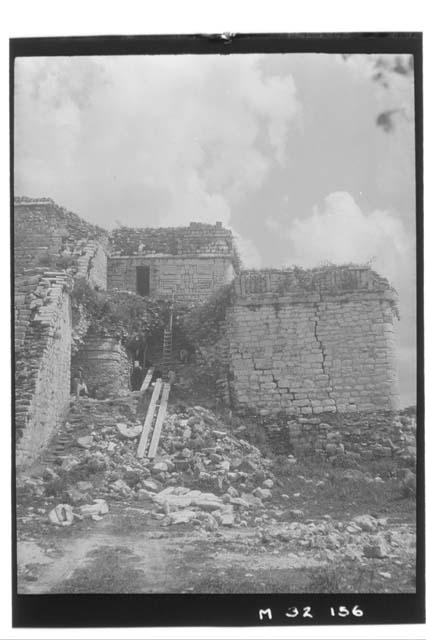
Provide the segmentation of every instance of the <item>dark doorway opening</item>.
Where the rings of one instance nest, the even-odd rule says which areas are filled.
[[[149,296],[150,290],[150,267],[144,266],[136,267],[136,289],[138,294],[142,296]]]

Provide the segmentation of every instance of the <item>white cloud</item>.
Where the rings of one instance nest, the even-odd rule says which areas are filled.
[[[239,254],[244,268],[249,269],[256,269],[261,268],[262,264],[261,256],[259,251],[252,240],[234,231],[233,233],[238,249]]]
[[[20,60],[16,69],[15,181],[17,193],[49,196],[94,222],[109,227],[118,219],[129,226],[185,224],[193,220],[208,222],[220,221],[232,227],[232,209],[262,185],[273,162],[284,162],[287,128],[299,110],[293,78],[264,76],[261,69],[261,55],[240,56],[156,56]]]
[[[387,211],[375,210],[365,214],[348,192],[335,192],[325,198],[324,204],[321,208],[315,207],[311,216],[302,220],[295,219],[287,232],[292,245],[292,258],[295,264],[310,267],[325,261],[337,263],[345,263],[349,262],[364,263],[371,261],[374,268],[394,282],[400,281],[402,271],[413,274],[414,242],[405,229],[401,220]]]

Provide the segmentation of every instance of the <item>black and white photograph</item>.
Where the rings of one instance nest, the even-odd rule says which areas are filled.
[[[16,54],[13,67],[13,419],[16,519],[16,585],[18,595],[157,594],[416,594],[416,537],[419,415],[417,273],[420,202],[416,202],[415,55],[398,47],[375,52],[319,51],[243,52],[233,50],[234,33],[204,37],[206,52],[81,53]],[[363,607],[337,599],[328,616],[360,621]],[[299,617],[312,618],[315,598],[299,608],[283,600],[280,623]],[[275,613],[266,605],[254,615],[266,621]],[[223,53],[209,53],[209,42],[223,47]]]

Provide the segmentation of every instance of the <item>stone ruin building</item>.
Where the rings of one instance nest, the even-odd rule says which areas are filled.
[[[165,297],[169,298],[174,296],[176,300],[203,302],[219,287],[232,281],[235,275],[235,253],[231,231],[223,228],[220,222],[211,225],[192,222],[188,227],[166,228],[149,228],[135,229],[124,227],[114,230],[110,236],[110,249],[108,257],[107,280],[108,289],[118,289],[134,291],[143,296]]]
[[[371,431],[370,414],[386,431],[386,418],[377,420],[377,412],[383,415],[397,408],[398,396],[395,356],[394,321],[398,314],[396,294],[387,281],[368,267],[350,266],[317,268],[309,271],[295,269],[242,271],[231,231],[217,225],[191,223],[188,227],[131,229],[123,226],[108,234],[105,230],[90,224],[47,199],[14,198],[15,353],[15,421],[18,466],[34,460],[62,419],[69,403],[72,373],[80,366],[111,395],[129,387],[130,362],[126,350],[118,339],[87,335],[84,317],[73,323],[71,308],[71,292],[78,277],[97,290],[122,290],[138,295],[202,305],[225,284],[232,290],[231,301],[220,324],[220,337],[203,347],[205,356],[216,364],[224,396],[234,409],[263,417],[297,450],[315,450],[324,445],[337,448],[342,441],[378,439]],[[335,438],[324,432],[323,413],[340,420],[340,433]]]

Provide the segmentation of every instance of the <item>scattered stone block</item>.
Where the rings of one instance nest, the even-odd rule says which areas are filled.
[[[71,506],[67,504],[58,504],[55,508],[51,510],[48,516],[51,523],[58,526],[69,526],[73,524],[74,516],[73,511]]]
[[[382,537],[378,536],[368,544],[364,545],[363,550],[365,557],[373,559],[376,558],[383,558],[387,556],[389,552],[388,547],[385,541]]]
[[[122,437],[126,439],[132,439],[136,438],[141,434],[142,430],[142,424],[131,425],[129,426],[125,423],[117,423],[117,429]]]
[[[270,499],[272,496],[272,494],[270,490],[265,488],[258,487],[253,491],[253,495],[258,498],[262,500]]]
[[[77,441],[78,446],[85,449],[89,449],[92,447],[93,443],[93,436],[89,435],[87,436],[83,436],[78,438]]]
[[[89,504],[81,505],[78,510],[79,514],[82,518],[86,518],[94,516],[100,516],[104,515],[109,512],[109,508],[107,502],[102,499],[95,499],[93,504]]]

